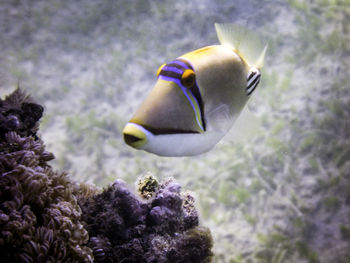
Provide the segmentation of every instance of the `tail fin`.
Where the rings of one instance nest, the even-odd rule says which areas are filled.
[[[230,46],[236,50],[246,61],[250,66],[255,67],[260,70],[263,66],[265,54],[267,49],[267,45],[263,46],[258,36],[254,33],[248,29],[242,26],[233,24],[221,24],[215,23],[215,26],[218,38],[221,44]]]

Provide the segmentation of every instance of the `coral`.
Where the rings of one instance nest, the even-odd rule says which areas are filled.
[[[132,193],[123,181],[117,180],[103,191],[94,185],[70,182],[65,173],[55,173],[47,162],[55,158],[52,153],[46,151],[43,143],[37,135],[39,121],[43,112],[42,106],[36,104],[18,88],[17,90],[0,102],[0,256],[2,262],[94,262],[121,262],[156,263],[171,262],[175,263],[210,262],[212,255],[211,251],[213,243],[209,229],[199,226],[199,217],[194,205],[194,197],[189,192],[181,193],[181,186],[171,178],[160,184],[155,177],[149,174],[138,179],[137,186],[140,197]]]
[[[85,224],[90,236],[89,246],[92,248],[96,262],[145,262],[149,263],[176,262],[210,262],[212,255],[211,249],[213,241],[209,229],[197,226],[199,222],[197,212],[194,206],[194,197],[189,193],[182,194],[180,185],[170,178],[159,185],[154,176],[148,175],[138,181],[138,193],[143,197],[145,185],[152,185],[158,187],[149,187],[146,194],[155,198],[142,200],[131,192],[123,181],[117,180],[101,193],[87,199],[83,198],[79,200],[83,213]],[[149,189],[154,189],[153,194]]]
[[[147,174],[147,175],[140,177],[138,181],[137,182],[137,189],[140,196],[146,199],[150,199],[153,196],[157,189],[159,185],[157,180],[151,174]]]
[[[85,245],[88,240],[88,233],[80,222],[81,211],[76,199],[71,190],[71,185],[65,174],[54,172],[47,162],[55,157],[46,151],[42,141],[36,135],[38,125],[37,122],[41,117],[43,110],[41,106],[32,102],[21,90],[18,89],[4,100],[0,100],[0,217],[0,253],[2,262],[92,262],[92,250]]]
[[[20,89],[16,89],[12,94],[8,96],[3,100],[0,97],[0,137],[3,141],[6,133],[10,131],[14,131],[21,136],[35,136],[38,129],[38,121],[42,116],[43,111],[43,107],[33,102],[31,98],[24,93]]]

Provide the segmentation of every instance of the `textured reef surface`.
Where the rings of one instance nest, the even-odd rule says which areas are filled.
[[[90,236],[89,246],[94,250],[95,262],[210,262],[212,242],[210,231],[206,228],[197,226],[199,222],[197,212],[194,206],[194,200],[191,194],[187,193],[182,194],[180,185],[170,179],[154,188],[154,196],[148,201],[143,201],[130,192],[126,184],[122,180],[117,180],[103,192],[86,199],[82,198],[81,205],[86,226]],[[140,180],[147,183],[154,178],[149,176]]]
[[[156,263],[167,262],[211,262],[213,241],[209,229],[199,226],[199,217],[194,205],[194,197],[189,193],[181,191],[181,186],[172,179],[168,179],[160,183],[151,175],[142,176],[137,183],[139,196],[131,192],[122,180],[118,180],[103,190],[92,185],[72,183],[65,173],[56,173],[47,162],[55,158],[53,154],[46,151],[42,140],[37,136],[38,122],[43,112],[43,107],[35,103],[26,95],[19,88],[3,100],[0,100],[0,246],[0,256],[3,262],[152,262]]]
[[[4,100],[0,100],[0,116],[1,122],[0,135],[0,254],[2,259],[6,262],[92,262],[92,250],[86,246],[88,239],[88,234],[80,221],[81,211],[76,198],[73,194],[71,184],[64,173],[55,173],[46,162],[54,158],[53,154],[46,151],[42,141],[36,135],[38,127],[38,121],[42,115],[43,109],[40,105],[31,102],[30,98],[20,91],[18,89]]]

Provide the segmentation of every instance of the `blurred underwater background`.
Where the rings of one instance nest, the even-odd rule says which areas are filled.
[[[214,241],[213,262],[245,263],[322,262],[350,263],[350,87],[349,78],[350,56],[350,0],[287,0],[185,1],[115,0],[96,1],[12,0],[0,2],[0,97],[12,92],[18,85],[45,107],[44,116],[40,125],[40,135],[46,144],[46,149],[55,154],[56,159],[50,162],[54,169],[67,172],[76,181],[105,186],[119,178],[133,185],[138,177],[149,172],[160,179],[171,177],[194,194],[202,225],[210,228]],[[257,32],[269,45],[261,82],[232,131],[210,152],[194,157],[166,158],[135,150],[125,145],[120,131],[155,84],[157,67],[185,53],[207,45],[218,44],[214,22],[243,24]]]

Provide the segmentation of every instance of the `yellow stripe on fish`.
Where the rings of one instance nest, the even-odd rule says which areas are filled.
[[[202,115],[203,109],[202,101],[199,89],[196,83],[195,74],[191,65],[185,60],[181,59],[177,59],[167,64],[163,64],[157,74],[158,79],[160,79],[171,82],[176,83],[188,100],[193,110],[194,115],[200,132],[204,132],[205,128]]]
[[[163,65],[157,70],[157,83],[148,96],[125,127],[123,131],[124,139],[127,144],[137,149],[141,149],[162,156],[189,156],[199,154],[209,150],[227,133],[242,110],[250,96],[259,84],[266,48],[259,47],[259,40],[250,32],[238,26],[225,24],[215,24],[216,29],[221,45],[208,46],[185,54],[171,62]],[[256,48],[260,50],[260,54],[256,52]]]

